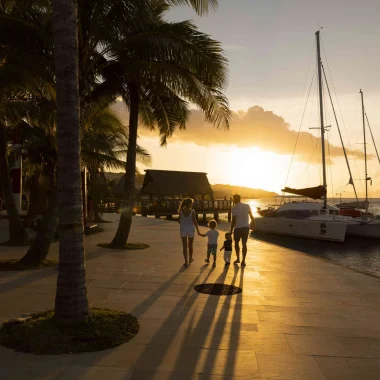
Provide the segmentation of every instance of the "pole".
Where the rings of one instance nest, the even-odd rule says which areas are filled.
[[[376,144],[374,138],[371,127],[370,126],[367,114],[365,112],[365,115],[367,123],[368,126],[371,134],[372,139],[375,149],[379,163],[380,163],[380,159]]]
[[[338,130],[340,139],[344,154],[346,162],[347,167],[349,172],[350,179],[350,183],[352,183],[356,199],[358,202],[358,198],[356,188],[354,183],[350,166],[347,155],[342,136],[338,122],[335,110],[330,91],[325,72],[323,64],[322,63],[322,68],[325,81],[328,92],[330,99],[334,115]]]
[[[22,210],[22,136],[20,128],[16,128],[16,129],[12,137],[12,143],[11,150],[13,157],[13,165],[10,171],[10,175],[12,179],[12,191],[18,213],[20,214]]]
[[[321,139],[322,155],[323,177],[323,186],[325,190],[324,203],[324,208],[328,207],[327,206],[327,187],[326,172],[325,149],[325,141],[324,136],[325,132],[324,121],[323,106],[322,77],[321,68],[322,62],[321,64],[320,47],[320,31],[316,31],[317,54],[318,77],[319,93],[320,116],[321,130]]]
[[[365,113],[364,106],[363,93],[361,89],[360,90],[362,106],[362,120],[363,126],[364,146],[364,151],[365,171],[365,200],[368,201],[368,182],[367,163],[367,155],[366,140],[365,121]]]

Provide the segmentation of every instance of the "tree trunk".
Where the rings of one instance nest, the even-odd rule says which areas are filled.
[[[56,188],[52,187],[48,209],[42,220],[37,233],[36,237],[31,246],[27,252],[20,261],[23,264],[39,265],[47,257],[50,247],[52,241],[57,227],[58,221],[58,208],[56,198]]]
[[[34,219],[39,215],[43,214],[45,210],[41,206],[41,201],[40,203],[41,195],[39,183],[42,170],[38,170],[32,177],[30,181],[31,182],[30,189],[30,198],[29,205],[26,217],[23,224],[26,227],[32,227]]]
[[[139,90],[137,86],[133,84],[129,84],[130,94],[130,108],[129,131],[129,135],[127,155],[126,170],[124,189],[124,196],[121,203],[120,214],[120,219],[117,231],[111,244],[117,246],[123,246],[127,243],[130,231],[132,220],[134,201],[135,186],[136,164],[136,155],[137,137],[138,125],[139,103]]]
[[[83,213],[81,191],[80,142],[80,117],[78,83],[78,40],[76,0],[52,0],[53,14],[57,103],[57,145],[58,149],[57,160],[57,194],[59,221],[59,266],[55,304],[55,316],[58,323],[65,324],[73,324],[85,322],[89,315],[84,258],[84,240]]]
[[[2,179],[3,192],[5,200],[9,223],[9,227],[10,243],[28,243],[28,236],[25,229],[23,228],[21,220],[18,212],[16,206],[11,189],[9,177],[9,170],[6,152],[6,145],[5,130],[3,125],[0,125],[0,176]]]

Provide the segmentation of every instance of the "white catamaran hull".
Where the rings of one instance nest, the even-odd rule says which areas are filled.
[[[306,238],[340,242],[344,242],[347,229],[347,224],[333,221],[319,221],[307,219],[270,218],[266,217],[255,218],[256,226],[256,230],[258,231],[276,234],[296,236]]]
[[[358,224],[348,224],[347,227],[347,235],[360,237],[367,238],[380,239],[380,223],[376,222],[374,223],[362,224],[356,223]]]

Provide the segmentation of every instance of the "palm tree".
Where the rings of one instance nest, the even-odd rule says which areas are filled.
[[[36,25],[31,25],[27,22],[34,19],[35,10],[48,1],[40,0],[32,2],[23,2],[19,0],[2,0],[0,4],[0,59],[2,63],[0,67],[0,87],[1,91],[0,124],[0,137],[1,141],[0,152],[0,168],[9,219],[10,241],[15,242],[25,242],[29,239],[22,225],[11,192],[6,154],[7,140],[6,141],[7,130],[18,125],[23,116],[17,108],[24,108],[25,104],[30,102],[30,95],[44,87],[47,78],[51,78],[51,71],[47,70],[46,62],[50,61],[46,57],[48,53],[47,46]],[[45,52],[40,56],[36,55],[37,50]]]
[[[60,243],[59,248],[59,266],[55,304],[55,317],[58,322],[64,324],[72,324],[84,322],[89,316],[84,259],[84,244],[83,215],[81,191],[80,138],[80,120],[78,74],[78,38],[76,0],[52,0],[53,18],[56,82],[57,104],[57,189]]]
[[[204,113],[207,120],[218,127],[228,127],[230,112],[223,91],[226,81],[227,64],[219,43],[199,31],[190,22],[168,23],[163,20],[163,13],[168,7],[161,3],[153,11],[153,17],[145,17],[146,22],[143,28],[139,28],[131,35],[127,29],[122,41],[118,41],[113,52],[115,71],[120,69],[123,80],[123,97],[130,110],[129,129],[129,145],[127,156],[125,191],[125,198],[121,208],[122,212],[117,232],[111,244],[119,247],[125,245],[128,239],[131,225],[135,180],[136,154],[134,149],[136,145],[139,119],[152,128],[158,127],[162,144],[166,144],[167,139],[171,136],[177,127],[184,129],[190,112],[188,101],[198,106]]]
[[[21,221],[20,216],[17,210],[15,201],[12,194],[9,173],[9,169],[7,157],[7,146],[6,129],[5,124],[0,122],[0,175],[3,189],[3,193],[5,200],[9,224],[9,237],[10,235],[9,244],[26,243],[28,240],[28,236],[23,226]]]

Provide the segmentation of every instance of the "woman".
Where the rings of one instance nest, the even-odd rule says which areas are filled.
[[[199,234],[199,229],[198,224],[196,218],[195,212],[192,208],[193,204],[193,199],[189,198],[185,198],[181,203],[179,211],[180,235],[182,240],[183,248],[183,253],[185,262],[184,266],[188,266],[193,260],[193,246],[195,227]],[[187,246],[189,251],[189,259],[188,257]]]

